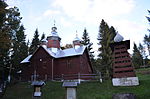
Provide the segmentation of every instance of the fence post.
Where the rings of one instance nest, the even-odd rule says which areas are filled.
[[[61,81],[64,81],[64,74],[62,74]]]
[[[102,84],[102,79],[101,72],[99,72],[99,76],[100,78],[99,79]]]
[[[78,73],[78,79],[79,85],[81,83],[80,78],[80,73]]]

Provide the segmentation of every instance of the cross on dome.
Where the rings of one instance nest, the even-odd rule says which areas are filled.
[[[58,36],[57,31],[57,27],[55,25],[55,19],[54,22],[54,26],[50,29],[52,29],[51,34],[51,36]]]
[[[76,32],[76,36],[73,41],[81,41],[81,40],[78,36],[77,29]]]

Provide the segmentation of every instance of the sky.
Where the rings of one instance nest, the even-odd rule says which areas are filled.
[[[71,44],[76,35],[76,31],[77,31],[78,37],[81,38],[84,30],[86,27],[88,34],[89,32],[90,39],[93,44],[93,49],[96,53],[98,47],[97,43],[98,43],[97,37],[101,20],[104,19],[106,23],[110,26],[113,26],[118,32],[118,33],[124,37],[124,40],[130,40],[130,48],[132,48],[128,51],[132,54],[133,46],[134,41],[138,46],[139,43],[143,43],[143,39],[146,33],[148,36],[149,32],[147,30],[150,26],[145,16],[148,16],[148,8],[150,11],[150,0],[6,0],[7,4],[11,7],[16,6],[18,7],[22,17],[23,17],[22,22],[26,30],[25,31],[26,36],[27,40],[29,39],[31,43],[31,41],[35,31],[37,27],[40,35],[41,36],[43,32],[48,36],[51,32],[51,27],[55,26],[54,25],[54,19],[55,21],[55,25],[57,28],[58,35],[62,38],[61,43],[61,45],[70,44]]]

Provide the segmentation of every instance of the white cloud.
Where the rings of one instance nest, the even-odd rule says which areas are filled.
[[[73,25],[68,21],[62,17],[61,16],[60,21],[62,25],[62,26],[69,27]]]
[[[54,15],[60,14],[60,12],[55,10],[46,10],[43,14],[43,16],[48,17]]]
[[[134,0],[56,0],[55,2],[54,0],[53,6],[60,9],[61,10],[68,16],[74,18],[75,20],[88,22],[93,23],[93,21],[98,21],[98,19],[107,18],[111,18],[118,15],[126,14],[130,13],[135,5],[135,4]]]
[[[20,0],[8,0],[6,1],[9,6],[11,7],[19,5],[21,3]]]

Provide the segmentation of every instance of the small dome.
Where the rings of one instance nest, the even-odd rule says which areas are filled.
[[[80,41],[82,40],[78,37],[77,33],[76,36],[73,41]]]
[[[81,41],[81,39],[77,37],[75,37],[73,41]]]
[[[123,35],[122,37],[118,32],[114,38],[114,42],[119,42],[123,41],[124,37],[123,39]]]
[[[56,30],[58,29],[56,27],[52,27],[52,30],[50,36],[58,36],[59,37]]]

